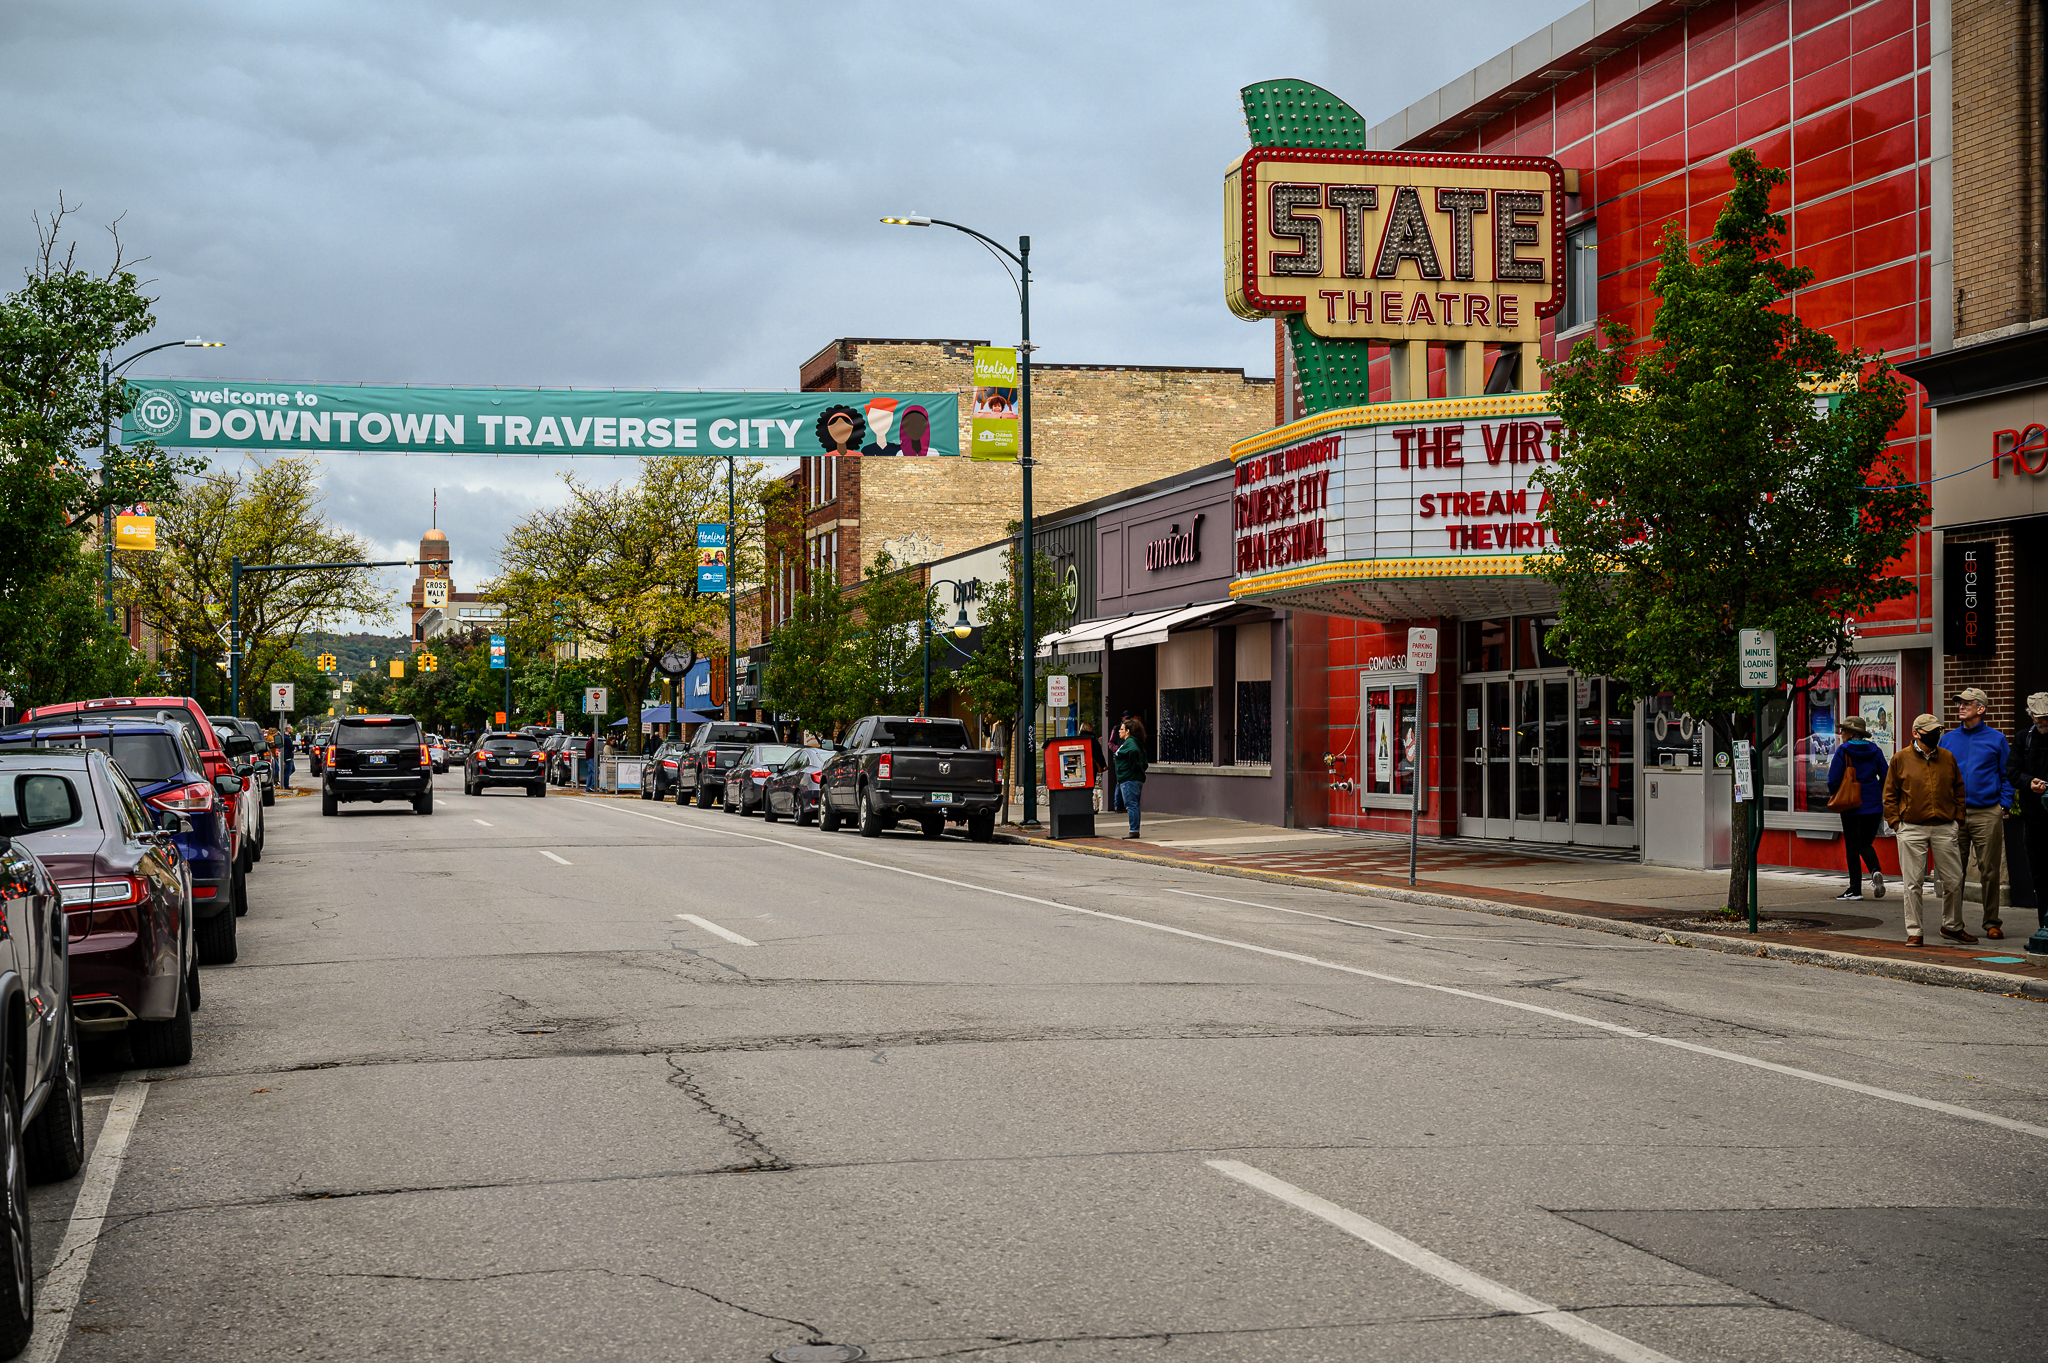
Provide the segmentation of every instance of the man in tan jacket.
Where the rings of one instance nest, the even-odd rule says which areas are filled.
[[[1913,742],[1897,756],[1887,772],[1883,789],[1884,819],[1895,827],[1904,888],[1904,916],[1907,946],[1922,944],[1921,903],[1923,880],[1930,858],[1943,893],[1941,935],[1966,944],[1978,940],[1964,930],[1961,907],[1963,876],[1956,824],[1965,809],[1964,779],[1954,755],[1940,746],[1941,722],[1932,714],[1922,714],[1912,722]]]

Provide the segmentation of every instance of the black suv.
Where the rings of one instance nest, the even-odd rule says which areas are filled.
[[[336,720],[326,752],[322,782],[322,815],[336,815],[339,805],[345,802],[399,800],[409,801],[416,813],[431,815],[433,807],[433,772],[422,729],[411,715],[349,715]]]
[[[514,785],[522,787],[531,797],[544,797],[547,789],[545,764],[540,742],[523,733],[491,732],[481,736],[465,760],[464,793],[477,796],[491,785]]]
[[[694,799],[699,808],[709,808],[724,797],[726,772],[745,751],[756,744],[779,742],[779,736],[772,727],[764,724],[736,722],[710,722],[703,725],[679,755],[679,764],[675,777],[677,789],[676,802],[684,805]]]

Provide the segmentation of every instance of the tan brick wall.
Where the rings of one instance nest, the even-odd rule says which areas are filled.
[[[2043,185],[2043,0],[1953,0],[1955,332],[1959,339],[2034,320],[2048,313],[2048,282],[2043,279],[2048,187]]]
[[[1249,379],[1238,370],[1049,365],[1032,369],[1033,511],[1040,516],[1223,458],[1230,444],[1273,425],[1274,401],[1271,380]],[[1016,465],[949,459],[862,459],[850,480],[842,471],[840,517],[858,519],[857,536],[841,538],[841,573],[853,579],[884,543],[919,534],[934,545],[934,557],[998,540],[1021,511],[1021,471]],[[814,359],[805,372],[833,373],[837,383],[867,391],[960,392],[961,444],[966,448],[971,386],[972,343],[848,341],[828,367]]]

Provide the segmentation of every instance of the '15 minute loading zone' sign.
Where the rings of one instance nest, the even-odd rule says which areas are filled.
[[[959,456],[958,394],[952,393],[866,393],[850,394],[384,387],[239,381],[129,380],[126,387],[133,404],[123,422],[123,439],[178,447],[336,450],[375,453],[556,453],[802,456]]]

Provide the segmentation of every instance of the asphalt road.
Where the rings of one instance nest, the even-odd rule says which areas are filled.
[[[1389,902],[907,831],[872,840],[669,805],[460,792],[447,775],[431,818],[371,805],[325,820],[311,799],[278,802],[235,965],[207,970],[195,1063],[182,1071],[119,1071],[117,1046],[90,1080],[95,1156],[80,1180],[34,1193],[40,1261],[83,1280],[75,1312],[44,1315],[30,1356],[46,1360],[505,1359],[762,1360],[791,1345],[855,1344],[876,1360],[1748,1360],[2039,1359],[2048,1330],[2048,1010],[2038,1004]],[[89,1221],[94,1170],[111,1198],[97,1236]],[[133,1125],[117,1166],[101,1121]]]

